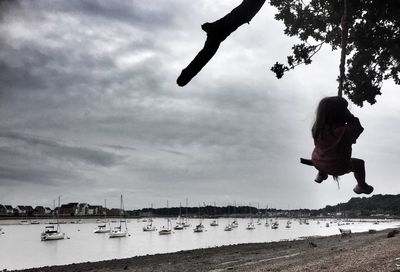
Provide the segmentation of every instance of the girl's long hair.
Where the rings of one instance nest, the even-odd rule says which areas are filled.
[[[346,123],[346,119],[348,102],[342,97],[335,96],[333,97],[325,97],[320,101],[316,111],[316,118],[314,123],[312,127],[312,135],[314,139],[316,139],[323,136],[323,132],[326,130],[332,132],[335,125],[343,125]]]

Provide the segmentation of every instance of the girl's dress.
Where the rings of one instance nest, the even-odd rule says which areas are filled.
[[[314,142],[315,147],[312,153],[312,160],[313,164],[318,170],[334,176],[338,176],[351,172],[351,166],[350,162],[352,151],[352,146],[363,131],[364,129],[361,125],[358,118],[351,116],[348,122],[344,125],[333,126],[332,128],[326,128]]]

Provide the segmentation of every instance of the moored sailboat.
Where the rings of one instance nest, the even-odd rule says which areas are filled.
[[[155,231],[158,229],[154,226],[153,225],[151,221],[150,223],[143,227],[143,231],[147,232],[148,231]]]
[[[279,225],[280,224],[276,221],[272,223],[271,228],[274,229],[278,229]]]
[[[205,231],[204,230],[204,226],[201,222],[197,225],[196,225],[194,229],[192,230],[197,233]]]
[[[195,233],[203,232],[204,230],[204,225],[202,224],[202,220],[200,210],[200,204],[199,207],[199,219],[200,221],[198,225],[197,224],[193,230]]]
[[[254,230],[255,228],[255,227],[253,222],[249,222],[246,228],[248,230]]]
[[[160,235],[168,235],[172,234],[171,223],[169,217],[167,220],[167,224],[166,228],[164,225],[159,232]]]
[[[251,204],[249,204],[249,205],[250,221],[247,226],[246,229],[249,230],[254,230],[255,228],[255,227],[251,211]]]
[[[61,232],[61,229],[59,228],[59,224],[57,224],[55,229],[54,225],[46,226],[44,231],[41,234],[41,241],[60,240],[65,238],[65,233]]]
[[[234,211],[235,217],[232,223],[231,222],[231,227],[234,228],[238,228],[239,224],[237,219],[236,216],[236,202],[235,200],[234,207]]]
[[[105,199],[104,216],[104,224],[98,225],[97,229],[93,231],[95,232],[94,233],[100,234],[103,233],[109,233],[110,231],[110,223],[111,222],[107,221],[106,206],[106,201]],[[108,224],[108,229],[107,226],[107,222]]]
[[[185,216],[185,217],[183,221],[183,227],[186,228],[191,226],[188,216],[188,198],[186,198],[186,204],[185,211],[186,209]]]
[[[229,224],[225,226],[224,231],[232,231],[232,225],[228,223]]]
[[[144,218],[142,221],[143,222],[150,222],[145,226],[143,227],[143,231],[147,232],[156,231],[157,229],[154,225],[153,227],[153,222],[151,210],[154,210],[153,209],[153,204],[151,204],[151,209],[149,212],[149,218],[145,220]]]
[[[59,207],[58,208],[56,219],[56,224],[50,225],[45,227],[44,231],[41,234],[41,241],[60,240],[64,239],[65,237],[65,233],[62,232],[61,229],[59,222]],[[59,196],[58,202],[58,206],[61,206],[60,205],[60,198]]]
[[[167,220],[167,227],[163,226],[159,232],[160,235],[168,235],[172,234],[172,230],[171,223],[169,216],[169,205],[167,200],[167,211],[168,215]]]
[[[230,213],[229,208],[230,208],[228,204],[228,224],[225,226],[224,231],[232,231],[232,224],[230,222]]]
[[[214,215],[215,219],[210,223],[210,226],[218,226],[219,225],[217,220],[216,217],[217,217],[216,212],[216,205],[214,201]]]
[[[174,230],[183,230],[184,228],[184,224],[182,216],[181,208],[182,208],[180,203],[179,214],[178,219],[175,226],[174,225]]]
[[[127,226],[126,221],[121,218],[119,220],[119,226],[117,226],[110,230],[109,234],[109,238],[119,238],[128,236],[128,230]],[[123,197],[121,194],[120,201],[120,212],[125,218],[125,214],[123,201]],[[122,224],[123,222],[124,224],[124,225]]]

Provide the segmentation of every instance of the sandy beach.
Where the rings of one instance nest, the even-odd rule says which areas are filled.
[[[186,251],[167,254],[161,254],[98,262],[91,262],[61,266],[56,266],[22,270],[23,271],[40,272],[60,271],[64,272],[92,271],[107,272],[130,271],[211,271],[215,272],[224,271],[338,271],[400,271],[400,235],[396,233],[395,237],[388,238],[388,233],[392,230],[386,230],[374,233],[361,233],[353,234],[349,237],[342,237],[338,235],[326,237],[313,237],[302,240],[236,245]]]

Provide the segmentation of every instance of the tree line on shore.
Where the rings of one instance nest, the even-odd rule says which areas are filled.
[[[188,208],[188,214],[193,215],[200,214],[200,216],[204,216],[211,217],[215,215],[218,216],[235,215],[233,214],[247,216],[251,215],[266,216],[304,217],[316,217],[320,216],[327,217],[334,216],[351,218],[375,216],[378,217],[400,217],[400,194],[396,195],[374,195],[370,197],[356,197],[352,198],[347,202],[338,204],[333,206],[327,205],[326,207],[319,209],[295,209],[289,210],[268,208],[264,209],[258,209],[254,207],[246,206],[242,206],[236,207],[232,206],[220,207],[216,207],[208,205],[200,208],[200,213],[198,207],[194,207]],[[151,214],[155,216],[177,216],[180,214],[180,207],[174,207],[172,208],[144,209],[136,211],[133,211],[135,215],[144,214]],[[182,208],[181,213],[184,214],[186,209]]]
[[[220,206],[206,205],[195,207],[180,207],[144,208],[140,209],[123,211],[119,209],[107,209],[100,206],[93,206],[86,204],[86,206],[93,208],[93,213],[82,213],[83,209],[73,210],[75,209],[60,209],[60,216],[81,216],[92,217],[106,214],[110,216],[145,217],[175,217],[179,216],[198,217],[214,217],[229,216],[246,217],[250,216],[259,217],[340,217],[351,218],[375,216],[376,217],[400,217],[400,194],[398,195],[374,195],[370,197],[357,197],[351,198],[348,202],[339,204],[332,206],[328,205],[320,209],[294,209],[290,210],[269,208],[260,209],[252,206],[235,206],[231,205],[225,206]],[[58,208],[46,213],[37,213],[36,208],[29,208],[23,213],[18,213],[18,209],[13,209],[13,212],[9,213],[0,211],[0,217],[16,217],[20,216],[34,217],[49,217],[59,212]],[[63,204],[69,208],[75,204],[81,206],[83,204],[73,203]],[[6,205],[0,205],[1,206],[6,207]]]

